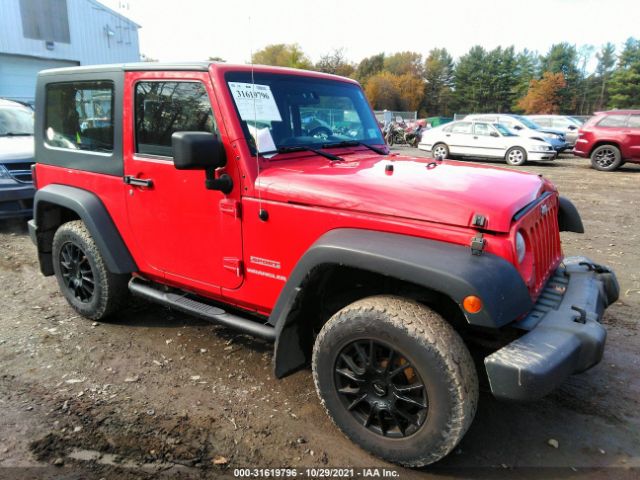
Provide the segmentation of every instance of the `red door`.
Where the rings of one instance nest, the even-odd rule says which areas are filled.
[[[226,138],[221,125],[208,72],[133,72],[127,74],[125,84],[124,126],[134,126],[124,138],[125,180],[129,177],[126,197],[130,227],[143,257],[138,263],[143,272],[164,278],[180,285],[218,294],[221,288],[237,288],[243,281],[241,227],[238,205],[240,188],[236,187],[229,195],[206,189],[204,171],[181,171],[174,168],[171,147],[171,134],[176,131],[211,131],[219,134],[224,142]],[[239,184],[235,165],[228,164],[225,171]]]

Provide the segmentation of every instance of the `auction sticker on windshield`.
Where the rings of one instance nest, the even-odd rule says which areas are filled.
[[[228,82],[231,91],[242,120],[247,121],[283,121],[270,88],[268,85],[263,85],[238,82]]]

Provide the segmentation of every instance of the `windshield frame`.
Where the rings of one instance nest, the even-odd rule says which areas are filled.
[[[24,115],[25,119],[29,122],[30,128],[25,131],[19,129],[14,131],[15,130],[8,129],[5,133],[4,129],[0,130],[0,137],[17,136],[33,136],[35,131],[34,124],[34,118],[33,111],[25,107],[20,106],[6,105],[0,105],[0,110],[20,112],[18,115]],[[17,124],[15,125],[9,125],[9,127],[17,127],[21,125]]]
[[[284,72],[257,71],[253,73],[246,70],[228,70],[223,72],[223,79],[228,97],[233,107],[233,111],[241,129],[242,137],[252,155],[257,155],[265,159],[270,159],[277,155],[279,148],[285,150],[291,148],[292,152],[279,152],[283,153],[293,153],[298,146],[314,149],[322,149],[324,144],[332,144],[346,141],[359,143],[372,146],[385,145],[383,135],[377,120],[360,85],[347,79],[333,78]],[[318,95],[318,98],[325,97],[343,98],[351,101],[351,109],[343,108],[343,111],[354,112],[359,122],[343,119],[336,122],[357,124],[351,129],[360,133],[356,136],[348,136],[335,133],[325,138],[318,138],[305,135],[286,137],[301,140],[283,143],[276,140],[272,134],[271,122],[258,119],[243,119],[230,84],[234,82],[273,86],[272,95],[283,122],[282,129],[290,131],[297,127],[304,128],[302,123],[309,123],[304,117],[308,115],[305,104],[292,102],[283,95],[282,91],[278,92],[278,82],[308,83],[311,91],[314,87],[321,91],[326,88],[329,92],[334,86],[338,89],[335,95]],[[260,128],[267,127],[272,141],[276,148],[265,148],[257,153],[251,129],[255,130],[254,123]],[[340,107],[329,106],[319,108],[340,110]],[[350,148],[358,145],[349,145],[344,147],[328,147],[331,148]],[[321,117],[315,116],[316,121],[322,121]],[[297,112],[290,111],[297,106]],[[346,93],[339,96],[337,93]],[[293,115],[299,116],[296,120]],[[290,122],[288,126],[285,122]]]

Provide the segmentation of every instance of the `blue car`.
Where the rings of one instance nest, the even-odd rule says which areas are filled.
[[[0,99],[0,219],[27,217],[32,215],[34,191],[34,186],[32,180],[31,167],[34,162],[34,136],[33,111],[21,104],[14,102]]]
[[[465,116],[465,120],[482,121],[495,123],[499,123],[507,127],[519,136],[526,136],[533,139],[544,141],[552,145],[555,151],[559,153],[572,148],[571,144],[567,142],[564,132],[554,129],[544,128],[527,118],[520,115],[508,114],[474,114]]]

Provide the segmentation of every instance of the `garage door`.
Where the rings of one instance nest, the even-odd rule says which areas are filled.
[[[35,93],[36,77],[37,73],[42,69],[65,67],[78,65],[78,62],[58,60],[43,59],[5,54],[0,54],[0,98],[6,98],[29,102],[33,102]]]

